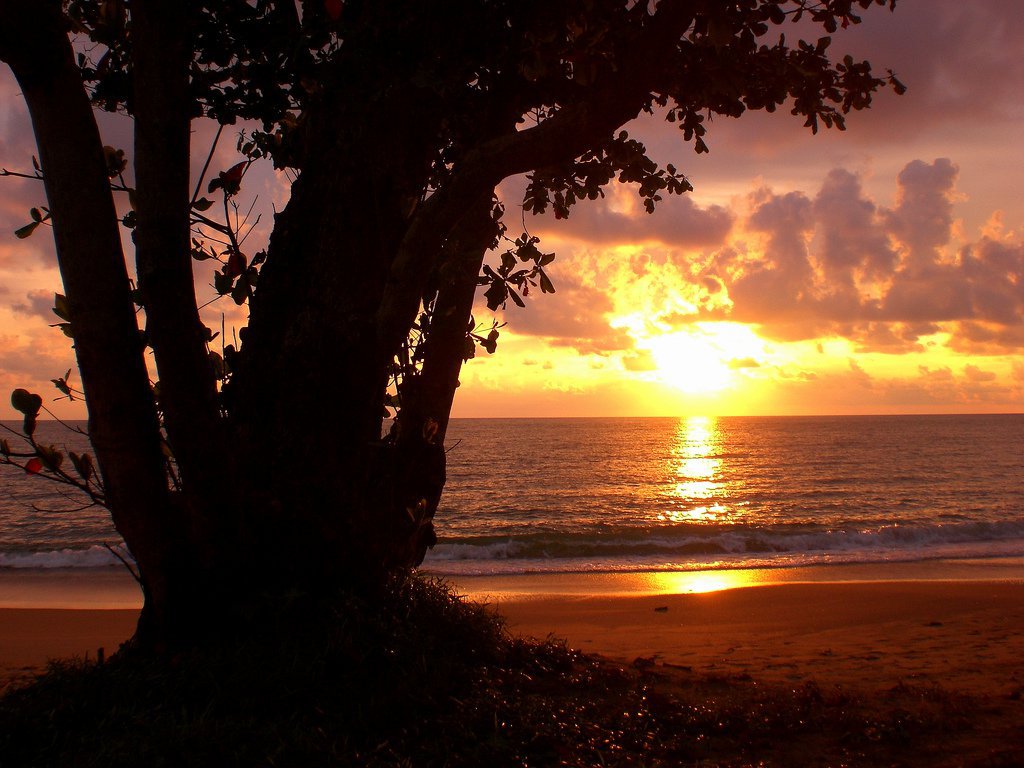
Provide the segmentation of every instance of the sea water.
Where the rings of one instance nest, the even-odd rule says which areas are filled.
[[[811,565],[1024,558],[1024,415],[928,416],[526,419],[455,419],[448,434],[448,483],[436,519],[439,542],[424,562],[425,571],[457,578],[463,576],[790,567]],[[74,491],[8,467],[0,467],[0,569],[89,568],[116,563],[108,548],[120,543],[107,515]],[[52,422],[40,423],[38,439],[82,452],[87,439]]]

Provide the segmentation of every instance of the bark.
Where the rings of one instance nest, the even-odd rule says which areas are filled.
[[[136,560],[144,582],[147,606],[139,625],[141,636],[161,636],[168,630],[168,616],[162,611],[173,588],[167,552],[177,539],[160,442],[157,416],[150,388],[100,138],[87,97],[73,61],[71,46],[62,23],[59,2],[3,0],[0,4],[0,56],[11,66],[27,103],[37,141],[48,203],[51,210],[58,262],[68,300],[76,355],[88,403],[90,436],[101,471],[113,520]]]
[[[382,523],[369,511],[368,480],[382,450],[381,429],[389,354],[378,347],[374,319],[390,263],[405,231],[408,213],[419,194],[429,157],[417,126],[400,119],[399,104],[382,101],[361,114],[327,113],[314,118],[309,146],[317,147],[294,186],[287,208],[278,215],[231,384],[226,394],[252,495],[248,522],[263,574],[279,574],[272,578],[327,582],[339,579],[374,583],[383,569],[370,530]],[[338,120],[355,131],[337,131]]]
[[[448,238],[439,267],[439,286],[421,373],[418,378],[417,394],[410,405],[426,419],[433,419],[438,425],[437,439],[443,443],[462,365],[467,356],[468,331],[477,284],[485,254],[494,244],[498,234],[497,227],[492,215],[492,201],[489,197],[480,201],[464,216]]]
[[[134,89],[136,250],[137,271],[147,317],[146,332],[152,346],[160,380],[160,403],[168,440],[176,460],[195,550],[209,568],[219,556],[210,518],[227,513],[221,490],[230,474],[223,446],[216,382],[206,343],[208,335],[197,309],[190,251],[190,116],[189,73],[192,54],[187,26],[177,5],[151,0],[138,0],[132,4],[132,48]]]
[[[389,539],[390,558],[393,563],[420,565],[427,549],[436,543],[433,521],[446,479],[444,442],[462,365],[468,354],[467,345],[474,345],[468,334],[478,276],[486,251],[494,244],[498,229],[491,214],[491,199],[489,195],[472,207],[454,228],[447,241],[440,259],[437,294],[424,347],[422,369],[406,378],[400,391],[401,408],[389,439],[392,454],[386,483],[380,485],[389,491],[389,506],[406,512],[407,520],[395,515],[401,525]]]

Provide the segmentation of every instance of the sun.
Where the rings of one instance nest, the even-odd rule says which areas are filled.
[[[656,366],[655,375],[657,379],[685,393],[702,395],[718,393],[735,385],[741,369],[756,368],[764,354],[763,343],[747,326],[733,323],[698,323],[687,329],[649,338],[640,343],[650,352]]]

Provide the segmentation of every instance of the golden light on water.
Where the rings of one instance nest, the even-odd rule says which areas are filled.
[[[720,502],[723,492],[717,477],[722,461],[717,455],[721,438],[716,419],[700,416],[680,420],[670,462],[670,470],[676,477],[671,498],[672,506],[662,514],[664,520],[674,522],[713,522],[721,520],[728,511]]]

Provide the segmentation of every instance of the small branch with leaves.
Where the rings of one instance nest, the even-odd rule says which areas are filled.
[[[91,454],[68,451],[68,457],[78,477],[71,475],[63,469],[64,453],[52,445],[44,445],[37,442],[35,436],[39,411],[44,409],[41,396],[19,388],[12,393],[11,405],[23,415],[22,435],[5,425],[0,424],[3,429],[13,434],[26,443],[31,451],[14,451],[7,439],[0,440],[0,463],[17,467],[28,473],[49,481],[71,486],[85,494],[97,505],[106,507],[105,490]]]

